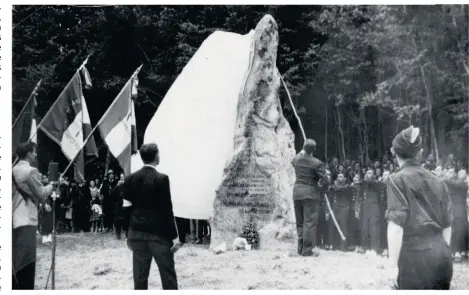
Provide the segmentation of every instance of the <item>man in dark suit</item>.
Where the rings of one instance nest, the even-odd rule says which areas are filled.
[[[296,181],[294,187],[293,196],[297,230],[298,238],[298,254],[304,256],[313,256],[317,257],[320,254],[312,249],[317,246],[316,237],[317,233],[319,206],[321,199],[321,193],[327,186],[329,182],[326,172],[324,163],[312,155],[317,145],[313,139],[307,139],[301,152],[295,156],[292,162],[296,175]],[[323,187],[320,187],[320,182]]]
[[[159,269],[163,290],[178,290],[174,259],[174,254],[180,246],[175,220],[173,213],[170,189],[170,184],[168,176],[157,171],[156,167],[159,163],[159,152],[156,144],[144,144],[140,149],[140,155],[144,164],[143,168],[127,177],[124,182],[124,199],[131,203],[131,208],[128,231],[128,246],[133,252],[133,277],[135,290],[148,289],[148,280],[152,259],[154,258]]]

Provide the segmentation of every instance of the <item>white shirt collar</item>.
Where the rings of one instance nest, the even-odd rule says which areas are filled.
[[[149,164],[145,164],[144,167],[150,167],[154,169],[156,172],[156,166],[150,165]]]

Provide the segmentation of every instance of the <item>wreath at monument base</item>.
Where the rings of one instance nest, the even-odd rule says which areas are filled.
[[[241,238],[245,238],[247,242],[251,245],[251,249],[258,249],[259,243],[259,234],[256,228],[256,227],[255,223],[251,222],[250,222],[244,226],[242,232],[240,236]]]

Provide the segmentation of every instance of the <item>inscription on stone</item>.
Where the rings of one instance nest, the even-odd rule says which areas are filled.
[[[252,165],[246,165],[250,162],[246,156],[241,159],[243,170],[239,173],[233,173],[233,177],[225,181],[223,188],[227,195],[223,199],[223,204],[228,207],[239,208],[240,213],[257,214],[271,214],[273,211],[273,204],[270,203],[271,198],[270,194],[272,188],[271,181],[267,176],[262,174]]]

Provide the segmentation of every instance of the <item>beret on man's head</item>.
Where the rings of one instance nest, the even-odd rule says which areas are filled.
[[[392,143],[392,149],[395,154],[404,159],[408,159],[415,158],[420,150],[422,143],[422,138],[420,134],[420,129],[415,127],[413,125],[397,134]]]

